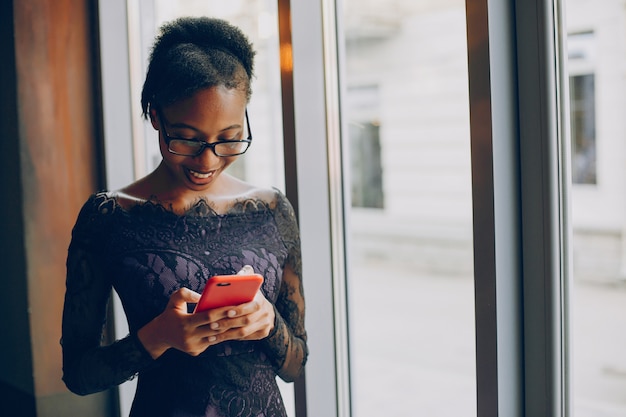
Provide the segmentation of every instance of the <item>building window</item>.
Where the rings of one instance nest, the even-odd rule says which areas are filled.
[[[384,209],[383,176],[380,136],[380,124],[378,114],[379,103],[377,86],[361,86],[349,88],[348,95],[349,107],[351,114],[348,128],[350,152],[351,176],[351,195],[353,207],[375,208]]]
[[[596,140],[595,117],[595,78],[594,74],[588,74],[584,75],[570,76],[570,97],[571,119],[572,154],[572,172],[574,184],[596,184],[597,179],[596,168]]]
[[[572,159],[572,180],[574,184],[597,184],[596,157],[596,140],[595,89],[596,39],[594,31],[584,31],[576,33],[569,33],[568,38],[568,56],[570,95],[570,112],[572,145],[571,149]]]
[[[359,124],[352,123],[349,128],[351,169],[352,179],[351,187],[352,203],[352,207],[380,208],[384,207],[382,176],[381,151],[379,130],[379,125],[374,122],[366,122]]]

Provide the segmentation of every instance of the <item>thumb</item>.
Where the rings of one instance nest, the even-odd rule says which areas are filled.
[[[182,308],[186,310],[187,308],[186,303],[197,303],[200,298],[200,294],[191,290],[187,288],[183,287],[174,292],[171,296],[168,304],[175,308]]]

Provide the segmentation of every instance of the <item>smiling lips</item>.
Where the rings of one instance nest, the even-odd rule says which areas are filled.
[[[212,177],[215,171],[211,171],[207,173],[203,173],[199,172],[189,169],[188,171],[192,177],[203,180]]]

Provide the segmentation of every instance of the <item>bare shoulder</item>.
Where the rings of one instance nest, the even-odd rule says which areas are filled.
[[[148,201],[150,197],[146,192],[145,181],[142,179],[134,182],[123,188],[108,192],[108,196],[114,198],[116,201],[122,208],[127,209],[135,205],[144,203]]]
[[[240,201],[249,200],[261,201],[271,207],[275,207],[282,195],[277,189],[273,188],[261,187],[248,183],[236,178],[232,177],[230,186],[233,193],[230,197],[231,199]]]

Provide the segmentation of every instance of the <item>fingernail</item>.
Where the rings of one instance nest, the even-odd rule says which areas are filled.
[[[237,313],[235,312],[237,311],[231,310],[229,312],[228,310],[228,314],[227,312],[228,317],[232,317],[236,316]]]
[[[219,328],[219,323],[215,322],[210,324],[210,328],[214,330]]]
[[[213,342],[216,341],[217,337],[216,339],[216,336],[210,336],[208,339],[209,342]]]

